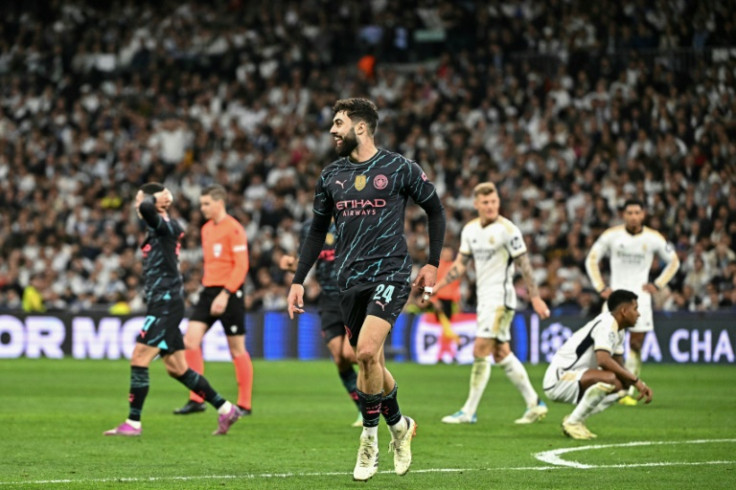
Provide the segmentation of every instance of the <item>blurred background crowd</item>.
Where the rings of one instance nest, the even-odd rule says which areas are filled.
[[[98,2],[28,0],[0,5],[0,309],[28,311],[100,309],[121,312],[142,310],[139,248],[144,231],[131,208],[136,188],[150,180],[163,181],[176,197],[172,215],[187,229],[180,253],[188,300],[195,298],[201,277],[199,192],[208,184],[221,183],[229,190],[228,209],[244,226],[249,237],[251,266],[247,284],[248,308],[283,309],[289,277],[276,266],[281,254],[296,254],[300,225],[310,217],[314,185],[321,169],[334,158],[329,129],[334,101],[342,97],[367,96],[381,109],[377,143],[417,161],[435,183],[447,213],[447,246],[457,249],[460,227],[474,216],[472,188],[486,179],[498,184],[503,212],[523,230],[543,295],[555,310],[587,315],[600,301],[586,278],[583,261],[591,245],[604,229],[620,223],[620,205],[631,196],[644,200],[649,224],[674,245],[683,265],[674,280],[655,298],[657,310],[712,311],[736,306],[736,10],[731,2],[683,0],[596,2],[580,0],[524,1],[305,1],[154,2],[114,1],[101,10]],[[425,216],[413,205],[407,211],[406,233],[417,267],[425,263],[427,248]],[[467,284],[463,288],[463,308],[472,309],[475,301]],[[520,298],[527,295],[519,280]]]

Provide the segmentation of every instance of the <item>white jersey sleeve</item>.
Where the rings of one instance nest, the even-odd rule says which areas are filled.
[[[472,256],[471,239],[472,232],[471,231],[471,226],[473,222],[471,221],[463,227],[461,234],[461,239],[459,251],[462,255]]]
[[[527,250],[521,231],[516,225],[509,221],[506,222],[507,239],[507,243],[506,247],[512,259],[515,259],[527,252]]]
[[[591,336],[593,340],[593,351],[604,350],[608,352],[612,355],[623,354],[623,345],[619,336],[618,326],[612,315],[609,314],[599,323],[591,330]]]
[[[655,249],[656,253],[662,261],[666,262],[668,264],[654,281],[655,286],[660,289],[666,286],[668,282],[672,279],[677,272],[680,266],[680,262],[675,251],[673,246],[669,243],[666,240],[663,236],[659,235],[660,238]]]

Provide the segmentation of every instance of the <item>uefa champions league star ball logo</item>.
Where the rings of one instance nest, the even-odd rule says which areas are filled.
[[[382,190],[386,188],[388,184],[388,179],[385,175],[381,174],[379,174],[374,178],[373,183],[374,187],[378,190]]]
[[[541,340],[540,351],[546,361],[550,362],[553,356],[570,336],[572,335],[572,330],[560,323],[553,323],[541,332]]]

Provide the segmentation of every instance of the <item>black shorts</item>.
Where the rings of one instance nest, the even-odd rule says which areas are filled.
[[[340,307],[339,297],[335,294],[330,295],[322,293],[319,299],[319,312],[321,327],[321,333],[326,345],[334,338],[346,335],[345,323],[342,318],[342,313]]]
[[[166,301],[159,301],[149,304],[147,310],[144,324],[136,339],[136,342],[160,349],[162,355],[167,355],[184,349],[183,337],[179,327],[184,315],[184,302],[182,298],[176,298]]]
[[[448,319],[451,319],[453,315],[457,312],[458,307],[457,303],[452,300],[448,299],[439,299],[438,302],[440,306],[440,309],[445,315]]]
[[[205,287],[201,292],[198,300],[188,321],[197,321],[206,324],[208,330],[220,319],[226,336],[245,335],[246,331],[245,326],[245,307],[242,289],[239,289],[236,293],[230,294],[228,302],[224,312],[219,316],[214,316],[210,314],[210,310],[212,303],[217,295],[222,291],[223,287]]]
[[[340,293],[340,305],[352,346],[357,345],[358,336],[365,319],[369,315],[376,316],[385,320],[392,326],[402,311],[411,291],[410,283],[375,283],[356,286]]]

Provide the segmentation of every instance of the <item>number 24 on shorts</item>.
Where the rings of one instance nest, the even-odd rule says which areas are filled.
[[[392,296],[395,288],[392,284],[387,286],[383,284],[379,284],[376,289],[372,300],[376,301],[380,301],[382,300],[387,304],[391,302]]]

